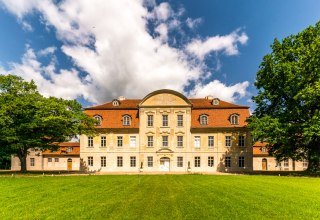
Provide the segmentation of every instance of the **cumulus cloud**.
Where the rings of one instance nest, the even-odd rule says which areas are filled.
[[[197,27],[202,21],[202,19],[200,18],[193,19],[191,18],[187,18],[186,21],[187,26],[191,29],[193,29]]]
[[[47,0],[14,1],[0,0],[5,8],[22,20],[29,14],[36,12],[40,14],[46,26],[54,30],[58,39],[62,44],[61,48],[50,47],[35,52],[32,48],[28,47],[20,63],[11,63],[9,71],[19,74],[27,80],[34,79],[43,94],[67,98],[76,98],[81,96],[92,103],[100,103],[122,95],[132,98],[141,98],[154,90],[166,88],[176,90],[192,96],[205,96],[210,94],[229,101],[245,96],[248,82],[244,82],[229,86],[215,80],[206,84],[201,81],[206,70],[205,58],[209,53],[223,51],[227,56],[239,54],[237,44],[245,44],[248,39],[246,34],[237,30],[225,36],[212,36],[205,39],[191,39],[187,45],[178,48],[168,45],[169,31],[182,25],[178,18],[185,12],[182,7],[175,13],[169,3],[164,2],[158,5],[152,0],[120,0],[108,1],[108,5],[104,0],[89,1],[85,0],[69,0],[62,1],[57,4],[53,1]],[[54,54],[58,49],[71,59],[76,68],[67,69],[57,69],[54,60]],[[44,66],[38,59],[42,56],[52,56],[52,62]],[[148,26],[151,22],[156,25],[154,31],[157,35],[151,34]],[[195,88],[190,91],[183,91],[191,82],[195,82]],[[189,20],[189,26],[195,26],[200,20]],[[77,68],[85,73],[86,77],[80,76]]]

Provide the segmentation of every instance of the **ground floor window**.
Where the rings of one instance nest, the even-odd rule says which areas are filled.
[[[195,157],[194,159],[195,167],[200,167],[200,157]]]
[[[152,156],[149,156],[147,157],[148,167],[153,167],[153,157]]]
[[[93,157],[91,156],[89,157],[88,158],[88,166],[93,166]]]
[[[308,166],[308,162],[305,158],[303,161],[303,168],[307,168]]]
[[[117,159],[117,167],[123,167],[123,157],[122,156],[118,156]]]
[[[102,156],[101,159],[101,167],[106,167],[106,156]]]
[[[48,162],[52,162],[52,158],[48,158]]]
[[[177,167],[183,167],[183,157],[177,157]]]
[[[130,159],[130,167],[136,167],[136,157],[135,156],[131,156]]]
[[[214,157],[213,156],[209,156],[208,159],[208,165],[209,167],[213,167],[214,165]]]
[[[30,166],[35,166],[35,159],[34,158],[30,158]]]
[[[55,162],[59,162],[59,158],[55,158]]]
[[[239,157],[239,167],[244,167],[244,157],[242,156],[243,157]]]
[[[225,157],[225,167],[231,167],[231,157]]]

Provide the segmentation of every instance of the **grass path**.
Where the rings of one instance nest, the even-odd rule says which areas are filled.
[[[130,175],[126,176],[71,176],[65,177],[61,176],[47,177],[0,177],[0,219],[320,219],[320,178],[283,177],[271,176],[222,176],[200,175]]]

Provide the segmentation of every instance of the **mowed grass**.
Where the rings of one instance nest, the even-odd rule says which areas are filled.
[[[320,178],[265,176],[228,175],[224,176],[219,175],[132,175],[112,176],[72,176],[0,177],[0,219],[320,219]]]

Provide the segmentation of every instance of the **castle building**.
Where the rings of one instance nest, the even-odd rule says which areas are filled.
[[[155,91],[147,95],[142,99],[128,99],[120,97],[104,104],[86,108],[85,112],[96,119],[98,135],[94,136],[80,135],[80,157],[87,169],[92,171],[109,172],[147,172],[245,172],[252,171],[252,139],[249,131],[246,127],[246,120],[249,116],[249,107],[229,103],[210,96],[203,98],[188,98],[176,91],[164,89]]]

